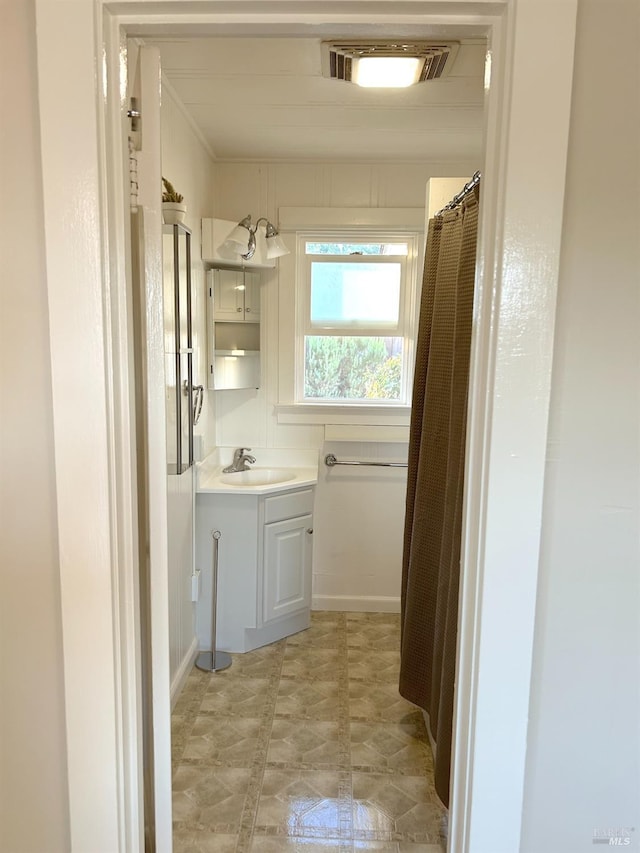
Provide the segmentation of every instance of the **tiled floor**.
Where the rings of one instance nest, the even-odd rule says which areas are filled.
[[[309,630],[245,655],[234,655],[231,669],[214,674],[192,671],[173,714],[174,853],[403,853],[441,853],[440,830],[443,812],[433,789],[431,756],[421,713],[398,695],[399,616],[391,614],[314,612]]]

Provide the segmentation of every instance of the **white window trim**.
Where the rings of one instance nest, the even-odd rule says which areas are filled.
[[[294,405],[329,405],[337,407],[363,407],[380,406],[386,408],[407,407],[410,402],[417,328],[417,309],[418,287],[416,262],[420,241],[417,232],[392,232],[348,227],[336,230],[315,229],[311,232],[297,232],[296,299],[297,313],[296,317],[294,375],[295,380]],[[315,326],[310,322],[311,264],[315,261],[338,261],[355,262],[352,256],[307,255],[305,249],[306,242],[340,242],[389,241],[390,235],[398,242],[406,242],[408,247],[407,256],[358,256],[359,261],[370,260],[382,263],[400,263],[402,270],[398,320],[393,326],[375,325],[364,325],[323,327]],[[305,339],[306,335],[321,336],[325,335],[384,336],[401,337],[403,341],[403,368],[399,400],[376,400],[372,404],[362,400],[307,400],[304,396]]]
[[[412,383],[420,290],[418,276],[422,261],[424,241],[424,210],[419,208],[280,208],[279,213],[280,234],[291,234],[287,242],[297,247],[295,253],[280,259],[280,310],[279,401],[276,408],[277,423],[391,425],[408,426],[410,417],[409,395]],[[354,241],[374,238],[382,234],[387,239],[409,242],[409,253],[406,258],[407,282],[401,311],[404,315],[406,328],[405,381],[401,403],[377,401],[372,404],[356,401],[301,401],[304,342],[304,307],[298,287],[302,265],[307,263],[299,248],[305,241],[353,237]]]

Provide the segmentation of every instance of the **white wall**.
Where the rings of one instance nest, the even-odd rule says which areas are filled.
[[[279,207],[399,207],[424,209],[427,180],[434,177],[471,174],[479,164],[462,163],[451,166],[419,164],[269,163],[218,163],[215,170],[216,184],[214,215],[226,219],[239,219],[251,212],[252,217],[265,216],[277,224]],[[279,327],[279,283],[277,270],[263,272],[262,297],[262,322],[263,384],[260,390],[217,392],[217,444],[223,446],[246,444],[261,447],[319,447],[323,439],[322,428],[277,423],[274,407],[278,400],[278,343],[280,336],[290,332]]]
[[[185,198],[187,213],[185,223],[192,231],[192,277],[194,364],[194,384],[207,385],[206,334],[206,298],[204,269],[201,259],[201,218],[210,216],[213,207],[214,165],[212,156],[199,134],[190,122],[167,82],[163,79],[161,119],[163,174]],[[180,476],[168,476],[169,534],[169,630],[172,697],[176,696],[197,648],[195,629],[195,607],[191,600],[191,570],[193,559],[193,509],[192,472],[186,472]],[[195,428],[195,434],[202,438],[204,454],[213,448],[215,440],[215,394],[205,391],[205,400],[199,424]]]
[[[590,851],[592,826],[633,822],[638,833],[638,785],[629,763],[637,753],[637,590],[637,541],[631,539],[631,514],[615,507],[637,507],[637,302],[637,259],[632,252],[638,235],[617,213],[638,201],[637,69],[635,0],[580,0],[579,35],[559,317],[552,429],[555,474],[549,477],[539,609],[522,850],[526,853]],[[3,112],[2,161],[13,166],[3,174],[5,197],[12,198],[12,208],[3,207],[3,309],[0,313],[3,382],[1,635],[2,662],[2,733],[0,848],[17,851],[69,850],[62,688],[62,673],[47,320],[38,152],[32,141],[37,134],[37,96],[35,87],[33,2],[2,5],[0,82]],[[608,63],[591,63],[603,42],[609,47]],[[596,224],[604,229],[604,240],[594,242]],[[613,210],[614,217],[604,227],[602,218]]]
[[[640,621],[640,559],[638,537],[639,438],[640,284],[640,135],[638,39],[640,8],[635,0],[580,0],[554,367],[541,568],[538,597],[522,847],[523,853],[580,853],[593,850],[593,831],[633,827],[630,849],[640,846],[640,703],[639,699]],[[595,55],[608,57],[606,63],[592,62]]]
[[[10,203],[2,206],[0,233],[2,249],[2,303],[0,311],[0,357],[2,389],[0,511],[2,554],[0,581],[0,849],[14,853],[62,853],[70,848],[64,710],[62,644],[48,319],[42,206],[33,1],[20,3],[2,3],[0,15],[0,97],[3,119],[1,159],[3,166],[3,194]]]
[[[401,470],[351,469],[337,468],[329,472],[321,465],[315,505],[313,568],[314,608],[387,610],[399,608],[406,472]],[[219,163],[216,167],[215,216],[226,219],[239,219],[250,212],[254,219],[264,215],[277,224],[280,207],[382,208],[387,207],[424,209],[426,185],[430,178],[474,173],[478,163],[461,163],[446,167],[424,164],[282,163]],[[324,444],[324,426],[278,423],[275,407],[278,402],[278,360],[291,350],[282,344],[286,336],[292,335],[295,264],[290,256],[279,261],[279,270],[263,273],[261,310],[262,386],[259,390],[217,392],[217,443],[222,446],[312,448],[354,459],[406,459],[406,446],[375,442],[334,445]]]

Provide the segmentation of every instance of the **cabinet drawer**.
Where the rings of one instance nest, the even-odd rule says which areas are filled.
[[[310,489],[297,492],[286,493],[265,498],[264,507],[264,523],[267,524],[302,515],[311,514],[313,510],[313,490]]]

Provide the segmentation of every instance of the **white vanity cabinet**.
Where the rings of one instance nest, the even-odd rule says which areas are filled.
[[[313,488],[307,487],[270,494],[256,494],[248,491],[236,494],[198,493],[196,504],[196,564],[203,574],[202,590],[197,606],[197,632],[200,649],[210,649],[211,613],[212,533],[219,530],[217,620],[217,649],[234,652],[246,652],[307,628],[310,622],[312,568]]]

